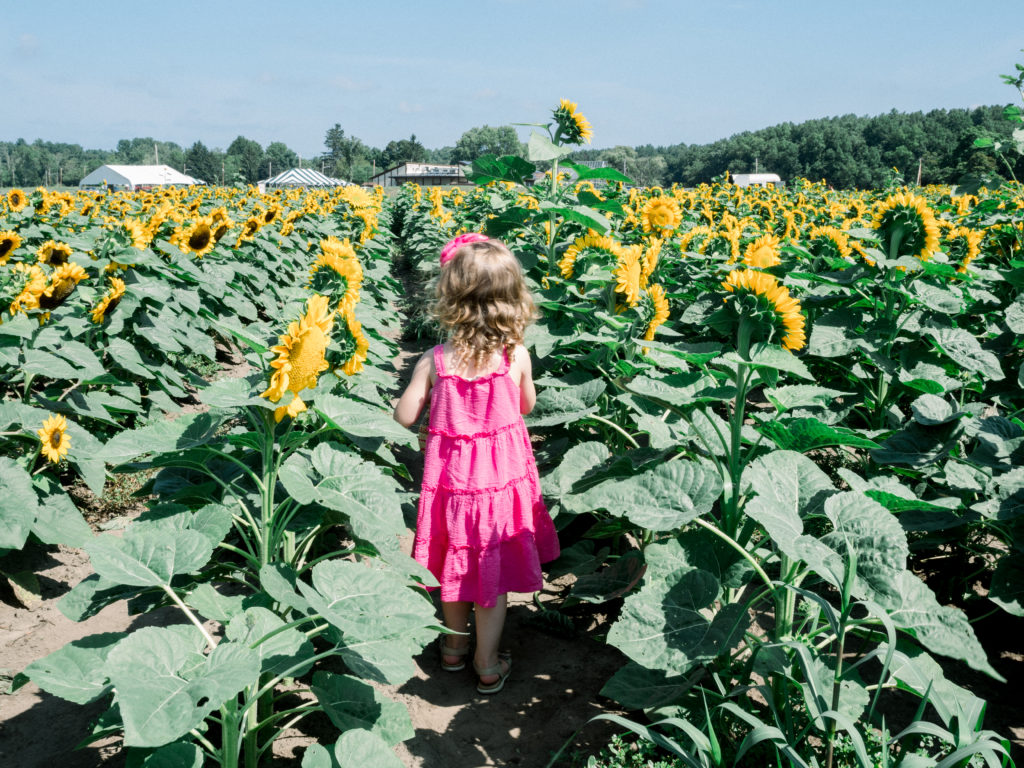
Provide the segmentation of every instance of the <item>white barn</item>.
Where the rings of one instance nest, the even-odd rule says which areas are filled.
[[[462,167],[458,165],[449,165],[407,162],[393,167],[374,176],[366,182],[365,186],[379,186],[387,187],[400,186],[407,182],[413,182],[423,186],[469,184],[464,174]]]
[[[731,174],[731,180],[737,187],[757,186],[782,186],[781,178],[776,173],[752,173],[750,174]]]
[[[188,186],[202,183],[192,177],[184,174],[167,165],[103,165],[87,175],[79,182],[79,187],[88,188],[96,188],[113,187],[119,189],[135,190],[161,186]]]

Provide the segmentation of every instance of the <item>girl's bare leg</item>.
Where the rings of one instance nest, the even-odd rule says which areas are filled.
[[[487,608],[479,605],[475,605],[476,621],[476,646],[474,660],[476,667],[482,669],[499,665],[498,648],[507,611],[507,595],[500,595],[494,607]],[[486,675],[479,678],[483,684],[490,684],[495,682],[499,679],[498,675]],[[502,661],[503,666],[507,663]]]
[[[444,645],[453,648],[466,648],[469,639],[466,635],[468,628],[468,617],[473,604],[467,601],[447,602],[442,601],[442,610],[445,626],[453,631],[463,633],[462,635],[444,635]],[[443,659],[445,664],[458,664],[461,657],[444,655]]]

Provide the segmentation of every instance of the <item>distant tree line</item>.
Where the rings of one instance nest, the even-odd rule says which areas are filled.
[[[707,182],[726,173],[776,172],[784,180],[799,178],[822,180],[836,188],[879,188],[897,172],[908,183],[915,183],[920,167],[922,184],[952,184],[967,174],[987,174],[1008,178],[1008,169],[989,151],[973,147],[976,138],[990,137],[1013,147],[1011,133],[1014,125],[1003,118],[1004,107],[990,106],[971,109],[934,110],[927,112],[902,113],[895,111],[873,117],[844,116],[813,120],[797,124],[785,123],[756,131],[744,132],[706,145],[644,146],[582,151],[574,154],[577,159],[605,160],[641,185],[678,183],[687,187]],[[1014,165],[1013,174],[1024,181],[1024,157],[1011,149],[1006,154]]]
[[[576,160],[604,160],[641,185],[696,184],[710,181],[728,171],[733,173],[772,172],[787,180],[799,177],[824,181],[837,188],[873,188],[883,186],[896,170],[908,182],[915,182],[920,167],[922,184],[953,183],[969,172],[1008,176],[1008,170],[988,151],[974,148],[975,139],[987,136],[1011,145],[1012,124],[1003,119],[1003,107],[989,106],[969,110],[959,109],[909,113],[892,112],[874,117],[844,116],[777,125],[756,131],[742,133],[708,144],[645,145],[583,150],[574,154]],[[382,149],[368,146],[336,124],[326,131],[323,154],[302,158],[282,142],[272,142],[264,148],[258,142],[239,135],[226,149],[208,148],[199,140],[187,148],[148,137],[120,140],[114,150],[83,149],[80,145],[41,141],[0,142],[0,186],[75,185],[88,173],[103,164],[165,164],[210,183],[252,183],[301,164],[356,183],[403,162],[450,163],[472,160],[483,154],[525,154],[525,149],[512,126],[481,126],[468,129],[453,146],[427,150],[415,135],[390,142]],[[1024,180],[1024,156],[1010,151],[1016,177]]]

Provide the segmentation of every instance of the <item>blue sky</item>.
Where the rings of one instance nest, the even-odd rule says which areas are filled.
[[[1024,2],[1020,0],[860,0],[851,3],[832,0],[454,0],[450,2],[281,0],[147,2],[143,0],[7,2],[0,15],[0,89],[4,106],[0,138],[76,142],[87,148],[113,149],[119,139],[147,136],[187,146],[197,140],[224,149],[239,134],[260,142],[282,141],[307,158],[322,152],[325,132],[335,123],[373,147],[414,134],[430,149],[452,144],[471,126],[547,121],[561,97],[575,101],[594,127],[593,146],[702,143],[775,124],[850,113],[859,115],[1011,103],[1016,94],[998,78],[1024,59]]]

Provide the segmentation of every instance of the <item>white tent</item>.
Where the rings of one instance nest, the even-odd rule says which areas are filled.
[[[118,188],[137,189],[141,187],[196,185],[201,182],[166,165],[103,165],[86,176],[79,183],[79,187],[102,187],[111,186]]]
[[[737,187],[758,186],[781,186],[781,179],[777,174],[771,173],[752,173],[750,174],[732,174],[731,180]]]
[[[276,175],[269,179],[259,182],[259,189],[268,189],[285,187],[292,188],[298,187],[329,188],[340,186],[348,186],[350,182],[332,178],[310,168],[294,168]]]

